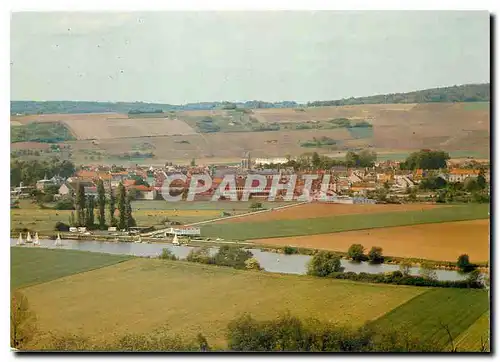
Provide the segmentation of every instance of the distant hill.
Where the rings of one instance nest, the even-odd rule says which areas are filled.
[[[312,107],[369,104],[425,103],[446,102],[490,102],[490,83],[484,84],[475,84],[429,89],[405,93],[400,93],[334,100],[310,102],[303,106],[294,101],[270,102],[259,101],[233,102],[208,102],[190,103],[183,105],[176,105],[156,103],[134,102],[103,102],[81,101],[11,101],[11,115],[22,114],[51,114],[58,113],[62,114],[115,112],[120,113],[145,113],[191,110],[204,110],[245,108],[252,109]]]
[[[318,101],[310,102],[306,105],[312,107],[329,106],[357,105],[359,104],[387,104],[410,103],[433,103],[438,102],[442,103],[459,102],[490,102],[490,83],[483,84],[471,84],[456,86],[429,89],[404,93],[399,93],[369,96],[327,101]]]
[[[129,113],[133,114],[148,113],[156,113],[160,110],[164,112],[172,111],[225,109],[246,108],[256,109],[257,108],[293,108],[299,105],[293,101],[285,101],[272,103],[260,101],[253,101],[230,103],[232,102],[210,102],[190,103],[183,105],[176,105],[156,103],[134,102],[104,102],[82,101],[11,101],[11,115],[22,114],[22,115],[37,114],[56,114],[101,113],[113,112],[116,113]]]

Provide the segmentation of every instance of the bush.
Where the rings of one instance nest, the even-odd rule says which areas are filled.
[[[253,201],[250,206],[250,209],[258,209],[262,208],[262,203],[258,201]]]
[[[58,201],[54,207],[54,209],[59,210],[73,210],[75,209],[74,204],[72,199],[68,198],[63,198],[59,200]]]
[[[210,255],[210,250],[208,247],[204,246],[205,247],[202,247],[191,250],[186,258],[187,261],[200,263],[209,264],[214,264],[213,259]]]
[[[246,269],[255,270],[261,270],[260,264],[257,259],[252,257],[246,260],[245,261],[245,267]]]
[[[383,255],[382,254],[382,248],[380,247],[374,247],[376,246],[372,247],[368,254],[368,259],[369,259],[371,263],[376,264],[383,263],[384,259]]]
[[[360,244],[352,244],[349,248],[347,253],[348,257],[355,261],[359,261],[358,262],[362,261],[366,259],[364,253],[364,247]]]
[[[343,269],[341,266],[340,257],[336,254],[332,252],[326,251],[320,251],[314,255],[308,264],[308,269],[307,274],[315,276],[324,277],[343,271]]]
[[[174,255],[172,251],[166,248],[163,248],[161,254],[159,255],[159,259],[168,260],[178,260],[178,258]]]
[[[238,269],[242,269],[246,268],[246,261],[252,257],[252,253],[250,251],[235,247],[231,247],[226,245],[219,248],[218,252],[214,255],[213,260],[214,264],[223,266],[227,266],[232,267]]]
[[[285,246],[283,249],[284,254],[290,255],[295,254],[299,253],[298,252],[298,249],[294,247],[289,246]]]
[[[55,225],[55,230],[57,231],[64,232],[68,232],[70,227],[70,226],[62,222],[58,221]]]

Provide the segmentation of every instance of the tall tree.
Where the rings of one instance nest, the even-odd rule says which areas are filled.
[[[118,226],[120,230],[124,229],[127,227],[126,220],[126,191],[124,185],[120,182],[119,187],[118,185],[117,205],[119,213]]]
[[[100,230],[104,230],[105,228],[105,206],[106,198],[105,193],[104,184],[102,179],[99,179],[97,187],[98,199],[97,199],[99,210],[98,221]]]
[[[115,215],[116,206],[115,205],[115,197],[111,188],[110,186],[110,191],[109,210],[109,224],[114,227],[118,225],[117,224],[116,219],[114,215]]]
[[[93,228],[95,219],[94,218],[94,196],[90,195],[87,198],[86,215],[85,222],[85,226],[90,229]]]
[[[321,160],[317,152],[314,152],[312,155],[312,166],[317,169],[318,168],[320,167]]]
[[[125,212],[125,219],[126,227],[128,228],[136,226],[136,223],[134,218],[133,218],[131,205],[131,201],[132,199],[130,195],[127,195],[126,197]]]
[[[83,184],[78,184],[77,188],[76,201],[75,210],[76,208],[76,223],[80,226],[84,226],[85,224],[85,209],[86,203],[85,190]]]

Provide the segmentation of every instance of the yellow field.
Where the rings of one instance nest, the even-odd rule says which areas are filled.
[[[460,254],[468,254],[472,262],[485,262],[489,260],[489,220],[478,220],[414,225],[410,226],[381,228],[314,235],[263,239],[255,240],[257,244],[286,245],[346,252],[352,244],[361,244],[368,250],[373,246],[383,247],[383,254],[398,257],[418,258],[442,261],[456,261]]]
[[[287,310],[302,318],[314,317],[354,327],[377,318],[428,289],[415,287],[388,285],[376,285],[301,276],[272,274],[263,272],[252,272],[178,261],[166,261],[147,259],[136,259],[115,265],[51,281],[23,289],[38,318],[40,331],[75,332],[95,338],[110,338],[114,334],[122,334],[128,332],[147,332],[158,327],[168,325],[172,332],[187,336],[193,336],[200,332],[206,335],[211,344],[222,344],[224,340],[224,331],[229,321],[245,312],[250,313],[259,319],[272,318]]]

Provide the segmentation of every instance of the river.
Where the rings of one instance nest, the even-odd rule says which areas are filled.
[[[159,255],[163,248],[170,249],[179,259],[184,259],[194,247],[186,246],[174,246],[169,243],[161,243],[157,242],[151,243],[115,242],[84,240],[62,240],[62,246],[54,246],[55,240],[40,240],[40,247],[57,249],[66,249],[114,254],[120,254],[147,257],[154,257]],[[262,268],[269,272],[293,274],[306,274],[308,262],[312,256],[299,254],[289,255],[262,251],[258,249],[248,249],[259,262]],[[379,264],[373,265],[366,262],[357,263],[342,259],[340,264],[345,268],[344,272],[349,272],[384,273],[399,270],[399,266],[391,264]],[[438,280],[445,281],[456,281],[466,279],[466,275],[457,271],[451,270],[447,270],[435,269]],[[419,269],[414,267],[410,269],[410,274],[415,275],[419,275]],[[17,240],[11,238],[11,246],[16,246]],[[217,248],[213,247],[210,252],[215,253]],[[24,247],[36,247],[27,243]]]

